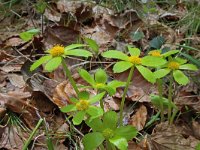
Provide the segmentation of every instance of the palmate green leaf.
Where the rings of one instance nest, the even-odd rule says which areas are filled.
[[[134,48],[130,46],[128,46],[128,49],[131,56],[140,56],[140,50],[138,48]]]
[[[96,42],[95,40],[88,38],[84,38],[87,43],[92,50],[96,53],[100,52],[99,51],[99,46]]]
[[[34,70],[44,63],[45,63],[53,57],[50,55],[46,55],[48,56],[44,56],[42,57],[38,60],[33,63],[30,68],[30,71],[33,71]]]
[[[116,50],[110,50],[105,52],[101,55],[106,58],[111,58],[115,59],[124,60],[128,61],[129,59],[129,57],[127,55],[120,51]]]
[[[60,57],[55,57],[53,58],[47,62],[47,64],[45,66],[45,70],[49,71],[50,72],[56,69],[57,67],[58,69],[58,67],[61,63],[62,62],[62,58]]]
[[[130,125],[126,125],[128,126],[123,126],[116,129],[115,132],[115,136],[123,137],[124,138],[128,141],[134,138],[138,133],[137,129],[134,127]]]
[[[95,103],[99,101],[104,97],[105,93],[106,92],[102,92],[102,93],[96,95],[89,99],[90,104],[91,104]]]
[[[152,83],[155,83],[156,80],[154,75],[149,69],[142,66],[138,66],[140,65],[136,66],[136,67],[143,77],[148,81]]]
[[[85,111],[78,111],[75,116],[74,116],[72,120],[74,125],[78,125],[81,124],[81,123],[84,119],[84,117],[86,113]]]
[[[65,106],[61,108],[60,107],[61,112],[68,113],[69,112],[76,111],[77,110],[75,105],[71,104],[70,104],[66,106]]]
[[[179,68],[179,69],[190,70],[197,71],[198,69],[195,65],[191,64],[183,64],[185,65],[181,65]]]
[[[128,144],[127,140],[125,138],[116,136],[114,137],[110,139],[109,138],[110,143],[111,143],[116,146],[119,150],[127,150]]]
[[[160,57],[150,56],[146,56],[142,58],[142,63],[141,61],[142,65],[152,67],[156,67],[164,65],[167,61],[164,59]]]
[[[75,49],[73,50],[69,50],[65,52],[65,55],[72,56],[87,57],[85,58],[92,56],[92,53],[86,50],[82,49]]]
[[[89,133],[84,136],[83,139],[84,150],[96,150],[99,145],[105,140],[104,135],[103,137],[102,133],[98,132],[91,132],[93,133]]]
[[[90,106],[86,111],[86,113],[90,115],[91,116],[89,121],[90,121],[103,115],[103,111],[102,108],[93,106]]]
[[[107,77],[108,79],[106,72],[102,69],[98,69],[96,72],[94,78],[95,76],[95,80],[97,83],[101,83],[105,84],[107,81]]]
[[[109,128],[115,130],[117,126],[118,117],[116,112],[112,111],[107,111],[109,112],[104,113],[103,118],[103,127],[105,128]]]
[[[167,57],[177,53],[180,51],[178,50],[171,50],[167,52],[162,54],[163,57]]]
[[[96,118],[90,121],[89,118],[87,121],[86,119],[86,124],[91,128],[92,128],[93,131],[99,131],[99,132],[103,131],[104,127],[103,129],[103,124],[100,118]]]
[[[114,73],[120,73],[125,71],[132,67],[134,65],[130,62],[124,61],[119,61],[121,62],[117,62],[113,67],[113,68]]]
[[[189,80],[187,76],[185,76],[183,72],[179,70],[174,70],[173,72],[173,76],[176,82],[182,85],[185,85],[189,83]]]
[[[95,82],[93,77],[85,70],[83,69],[79,69],[78,71],[81,77],[87,82],[91,85],[94,86]]]
[[[87,46],[84,44],[73,44],[69,45],[65,47],[65,51],[71,50],[77,48]]]
[[[165,77],[166,75],[170,73],[171,70],[167,68],[165,69],[160,69],[154,72],[153,73],[155,78],[158,79]]]

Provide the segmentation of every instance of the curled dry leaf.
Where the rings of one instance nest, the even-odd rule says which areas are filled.
[[[130,124],[134,126],[134,128],[135,126],[137,130],[140,131],[144,128],[146,122],[147,116],[147,110],[145,106],[143,105],[141,106],[140,107],[135,114],[131,117],[129,123],[130,121]]]
[[[105,105],[105,110],[113,110],[117,111],[120,110],[120,106],[121,100],[115,97],[111,97],[109,96],[104,99],[105,104],[104,107]]]
[[[150,140],[149,140],[151,147],[151,149],[160,150],[180,150],[185,149],[190,150],[194,150],[196,146],[200,141],[190,135],[185,135],[184,130],[182,127],[178,127],[174,125],[169,126],[167,122],[163,123],[162,123],[156,126]]]

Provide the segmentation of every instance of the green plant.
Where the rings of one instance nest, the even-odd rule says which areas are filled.
[[[38,29],[30,29],[30,30],[23,32],[19,34],[20,38],[26,42],[30,40],[41,31]]]
[[[86,115],[89,115],[91,120],[103,115],[103,110],[101,108],[91,105],[101,100],[103,97],[105,93],[106,92],[103,92],[94,96],[90,98],[90,96],[88,92],[84,91],[78,94],[78,99],[74,98],[70,98],[70,101],[74,104],[70,104],[61,108],[60,110],[65,113],[71,112],[75,112],[75,115],[72,120],[74,125],[79,125],[84,119]]]
[[[160,57],[150,56],[140,57],[140,51],[138,48],[134,48],[130,46],[128,46],[128,50],[130,54],[130,56],[127,55],[122,52],[115,50],[110,50],[106,52],[103,53],[102,56],[108,58],[112,58],[122,60],[119,62],[115,63],[115,66],[114,64],[113,69],[114,73],[120,73],[125,71],[131,68],[126,84],[124,92],[122,98],[120,109],[120,125],[124,124],[123,123],[123,110],[125,99],[126,94],[128,90],[129,85],[132,78],[134,69],[136,68],[146,80],[152,83],[155,83],[156,80],[153,73],[152,74],[151,70],[143,66],[153,67],[157,67],[166,63],[166,62],[167,61]]]
[[[30,69],[32,71],[34,70],[43,64],[45,64],[45,70],[49,71],[50,72],[56,69],[62,63],[64,69],[66,74],[69,79],[70,82],[74,89],[77,94],[79,93],[79,91],[74,80],[73,79],[69,69],[68,68],[65,62],[64,58],[68,56],[76,56],[83,57],[88,58],[86,57],[92,56],[92,53],[84,49],[79,48],[86,46],[82,44],[71,44],[71,45],[64,47],[60,45],[56,45],[52,48],[51,49],[46,51],[48,54],[42,57],[38,60],[33,63]]]
[[[82,69],[80,69],[79,72],[80,76],[88,83],[98,92],[102,91],[104,90],[108,92],[110,96],[114,95],[116,92],[116,88],[123,86],[125,86],[125,82],[121,82],[121,81],[114,80],[110,82],[108,82],[108,78],[106,72],[102,69],[98,69],[94,75],[95,76],[90,75],[86,70]],[[100,103],[101,105],[101,107],[104,111],[103,100],[103,99],[101,99]]]
[[[128,146],[128,141],[135,137],[137,135],[137,131],[134,127],[129,125],[127,126],[119,127],[117,126],[118,118],[117,114],[115,112],[111,111],[104,113],[103,117],[102,119],[98,118],[95,119],[91,121],[87,120],[86,122],[88,126],[92,128],[93,132],[86,134],[83,138],[83,142],[85,150],[93,150],[100,146],[101,147],[103,147],[102,143],[105,141],[106,145],[106,150],[111,150],[115,149],[115,145],[119,150],[126,150]]]

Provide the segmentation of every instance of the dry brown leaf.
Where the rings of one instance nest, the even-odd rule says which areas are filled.
[[[194,137],[189,135],[185,135],[184,129],[181,127],[173,125],[169,126],[167,122],[163,123],[162,123],[156,126],[150,140],[149,141],[152,149],[159,150],[180,150],[185,149],[190,150],[194,150],[196,146],[200,141],[195,138]]]
[[[105,105],[105,110],[113,110],[117,111],[121,109],[120,108],[121,100],[117,98],[113,97],[109,97],[111,96],[107,97],[104,99],[105,104],[104,107]]]
[[[134,126],[134,128],[135,126],[137,130],[140,131],[144,128],[146,122],[147,116],[147,110],[145,106],[143,105],[141,106],[140,107],[135,114],[131,117],[129,123],[130,121],[130,124]]]
[[[8,79],[10,80],[11,84],[12,84],[17,87],[20,88],[26,87],[25,86],[25,82],[22,75],[12,74],[8,74]]]

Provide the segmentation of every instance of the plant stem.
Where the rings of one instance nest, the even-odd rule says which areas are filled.
[[[161,122],[165,121],[164,120],[164,111],[163,106],[162,95],[163,91],[162,86],[162,79],[157,79],[158,92],[159,92],[160,103],[161,117]]]
[[[38,122],[36,126],[32,132],[30,136],[26,142],[25,143],[22,149],[23,150],[27,150],[28,147],[33,137],[36,133],[36,132],[42,123],[43,121],[42,117]]]
[[[105,150],[105,149],[103,145],[103,143],[99,146],[101,150]]]
[[[105,112],[104,107],[103,99],[104,98],[100,99],[100,107],[102,108],[103,112]],[[101,92],[99,91],[96,93],[99,94]]]
[[[71,73],[66,64],[64,59],[62,57],[62,64],[65,71],[65,73],[69,80],[77,95],[79,94],[79,91],[73,78],[72,77]]]
[[[120,113],[119,126],[122,126],[123,124],[123,111],[124,107],[125,99],[128,89],[129,85],[133,75],[134,70],[134,66],[132,66],[130,71],[128,77],[124,91],[122,97],[122,99],[120,107]]]
[[[169,85],[168,98],[169,102],[168,107],[168,122],[171,126],[170,122],[172,110],[172,106],[171,108],[172,104],[172,87],[173,79],[173,75],[171,71],[170,76],[170,81]]]

